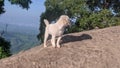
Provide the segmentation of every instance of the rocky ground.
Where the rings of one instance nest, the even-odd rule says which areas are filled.
[[[111,27],[103,29],[98,29],[87,31],[77,33],[73,33],[65,35],[64,36],[62,39],[61,43],[62,47],[60,48],[52,48],[52,47],[49,41],[48,42],[48,46],[47,48],[43,48],[43,45],[38,46],[26,51],[21,52],[18,54],[11,56],[11,57],[0,60],[0,68],[120,68],[120,26],[114,26],[116,27]]]

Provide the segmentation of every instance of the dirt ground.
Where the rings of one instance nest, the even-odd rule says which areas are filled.
[[[60,48],[52,48],[52,47],[49,41],[48,40],[48,45],[50,45],[46,48],[43,48],[43,45],[39,45],[39,46],[33,48],[26,51],[23,51],[18,54],[11,56],[11,57],[0,60],[0,68],[120,68],[120,26],[114,26],[116,27],[111,27],[103,29],[98,29],[87,31],[77,33],[73,33],[65,35],[64,36],[62,39],[61,43],[62,47]]]

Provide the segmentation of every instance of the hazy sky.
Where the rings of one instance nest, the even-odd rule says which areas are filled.
[[[10,2],[9,2],[6,0],[5,1],[5,10],[6,12],[4,14],[0,15],[0,23],[3,23],[12,24],[25,26],[36,27],[38,28],[39,26],[40,14],[45,11],[44,2],[46,0],[32,0],[32,4],[31,4],[29,9],[28,10],[24,9],[23,9],[17,5],[11,5]]]

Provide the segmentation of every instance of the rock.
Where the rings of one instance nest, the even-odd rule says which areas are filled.
[[[50,41],[48,41],[48,47],[44,48],[43,45],[37,46],[31,49],[20,53],[7,58],[3,59],[0,60],[0,68],[120,68],[120,26],[115,26],[117,27],[111,27],[103,29],[93,30],[81,32],[68,34],[63,36],[61,44],[63,46],[60,48],[53,48],[50,43]]]

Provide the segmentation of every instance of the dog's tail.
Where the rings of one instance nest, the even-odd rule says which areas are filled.
[[[44,22],[47,27],[49,25],[49,21],[46,19],[44,19]]]

